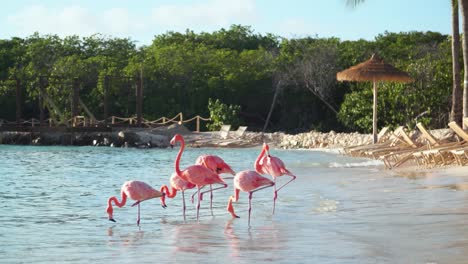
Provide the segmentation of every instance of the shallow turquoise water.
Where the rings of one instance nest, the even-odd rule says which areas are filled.
[[[247,224],[247,195],[242,192],[240,201],[235,204],[236,212],[242,218],[233,220],[225,209],[232,187],[214,193],[214,217],[210,215],[208,199],[203,200],[199,224],[195,218],[195,206],[189,203],[189,197],[194,191],[187,192],[187,222],[182,221],[181,196],[167,200],[168,208],[162,209],[158,199],[142,202],[141,207],[141,228],[136,227],[136,207],[115,208],[114,216],[118,223],[109,222],[105,211],[107,198],[118,194],[121,186],[126,180],[141,180],[157,187],[168,183],[177,149],[152,149],[146,150],[99,147],[37,147],[0,145],[0,199],[0,263],[273,263],[466,263],[468,256],[467,191],[456,187],[466,182],[468,174],[438,176],[429,172],[417,172],[405,175],[382,169],[381,163],[317,151],[293,150],[271,150],[272,155],[279,157],[299,177],[279,193],[276,213],[272,216],[272,190],[268,189],[254,193],[251,226]],[[219,155],[237,171],[251,168],[260,149],[207,149],[187,148],[182,158],[181,166],[185,167],[193,163],[199,155],[207,153]]]

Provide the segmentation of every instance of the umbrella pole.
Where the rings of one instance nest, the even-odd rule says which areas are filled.
[[[374,78],[373,85],[373,142],[374,144],[377,143],[377,104],[377,85],[375,80]]]

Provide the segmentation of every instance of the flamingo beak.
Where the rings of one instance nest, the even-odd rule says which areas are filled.
[[[109,221],[116,222],[113,218],[109,218]]]

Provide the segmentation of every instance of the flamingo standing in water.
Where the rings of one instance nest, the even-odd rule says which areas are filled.
[[[227,209],[235,219],[240,217],[235,214],[232,202],[238,201],[239,197],[239,193],[241,190],[249,193],[249,207],[248,212],[249,214],[248,223],[250,227],[251,206],[252,194],[257,191],[258,191],[272,186],[276,184],[271,180],[262,176],[258,173],[254,171],[249,170],[245,170],[240,172],[235,175],[234,180],[234,195],[229,198]]]
[[[197,217],[197,222],[199,219],[199,214],[200,202],[202,199],[204,193],[227,187],[228,186],[224,181],[218,174],[203,166],[199,165],[192,165],[183,170],[180,169],[180,159],[182,154],[185,147],[185,143],[184,138],[179,134],[177,134],[171,139],[170,144],[174,146],[176,142],[180,142],[181,146],[177,155],[175,162],[175,170],[178,176],[187,181],[197,186],[198,191]],[[212,184],[219,184],[223,185],[223,186],[207,191],[201,193],[201,189],[206,185],[210,185]]]
[[[112,202],[121,209],[126,203],[127,197],[131,199],[136,201],[132,206],[138,205],[138,211],[137,224],[139,227],[140,219],[140,203],[153,198],[164,197],[165,193],[160,192],[144,182],[138,181],[126,181],[121,188],[121,199],[120,203],[117,197],[113,196],[108,199],[106,212],[107,211],[110,221],[116,222],[113,217],[113,209]]]
[[[218,174],[228,173],[234,175],[235,175],[235,173],[232,169],[223,159],[218,156],[214,155],[202,155],[197,158],[197,159],[195,163],[197,165],[201,165],[209,169]],[[213,192],[211,191],[210,195],[210,205],[211,215],[213,216],[212,204],[213,198]],[[193,203],[193,198],[196,193],[195,192],[192,196],[192,201]],[[211,189],[212,191],[212,185],[210,185],[210,191]],[[223,178],[226,179],[228,178]]]
[[[282,160],[276,157],[270,155],[269,148],[268,144],[264,143],[262,150],[256,160],[254,164],[255,169],[258,173],[263,174],[268,174],[272,176],[274,180],[275,184],[274,190],[273,209],[272,213],[274,214],[275,210],[275,205],[278,191],[288,184],[292,181],[296,179],[296,176],[292,174],[289,170],[287,170]],[[278,188],[276,188],[276,178],[284,175],[287,175],[293,178]]]
[[[195,188],[196,185],[184,180],[180,177],[175,172],[171,175],[170,182],[171,190],[169,190],[168,186],[164,185],[161,186],[160,191],[165,193],[166,195],[161,197],[161,203],[163,207],[166,207],[165,198],[174,198],[176,195],[178,190],[182,193],[183,205],[183,212],[184,222],[186,219],[186,215],[185,213],[186,209],[185,198],[184,194],[185,190],[191,189]]]

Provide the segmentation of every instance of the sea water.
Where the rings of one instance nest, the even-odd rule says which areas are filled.
[[[275,214],[272,215],[273,189],[265,189],[253,194],[251,226],[247,223],[248,195],[242,192],[240,199],[234,206],[239,219],[233,219],[226,209],[229,196],[233,193],[232,180],[226,180],[230,187],[213,192],[213,217],[209,208],[209,196],[205,194],[200,211],[200,218],[197,223],[195,206],[189,201],[193,190],[186,192],[187,220],[183,220],[181,195],[167,201],[168,208],[163,209],[158,198],[141,202],[141,227],[136,226],[137,207],[131,207],[132,201],[122,208],[114,207],[115,223],[109,221],[106,212],[107,198],[119,195],[121,185],[127,180],[141,180],[157,188],[163,184],[169,184],[169,178],[174,170],[174,160],[178,149],[131,149],[100,147],[44,147],[0,145],[0,263],[468,263],[468,192],[463,187],[468,175],[446,175],[423,171],[406,174],[383,169],[382,163],[371,160],[347,157],[335,152],[272,149],[271,154],[282,159],[290,171],[298,175],[296,179],[279,192]],[[260,148],[237,149],[187,148],[182,156],[181,167],[190,166],[200,154],[213,154],[222,157],[236,171],[251,169]],[[288,177],[279,177],[278,184],[286,182]]]

